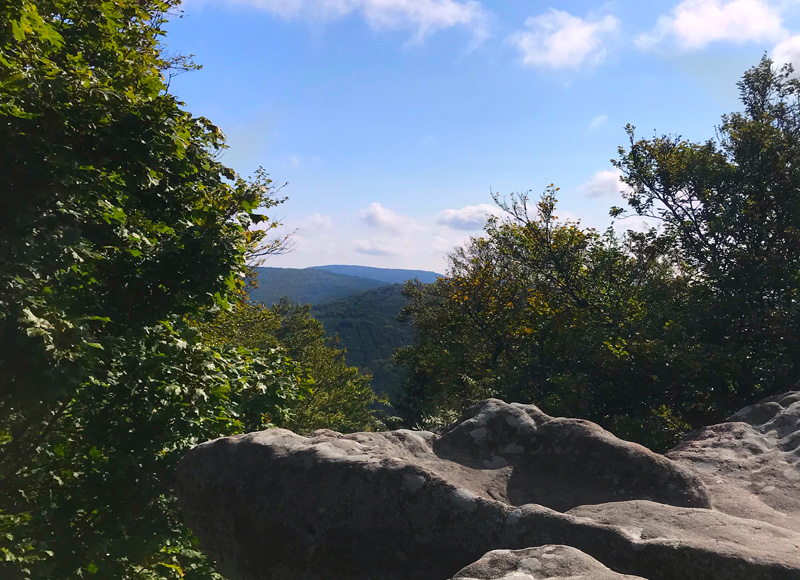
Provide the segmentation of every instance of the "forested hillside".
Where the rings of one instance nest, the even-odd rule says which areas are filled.
[[[378,393],[385,392],[391,400],[395,395],[405,375],[402,369],[393,362],[394,349],[410,345],[413,339],[413,327],[407,323],[401,323],[397,319],[407,300],[401,293],[403,285],[393,284],[353,295],[347,298],[312,307],[311,315],[322,323],[328,336],[338,336],[340,346],[345,348],[348,363],[373,374],[372,387]]]
[[[440,277],[436,273],[414,270],[372,268],[357,266],[324,266],[305,269],[256,268],[258,287],[249,292],[250,301],[267,305],[278,304],[283,297],[295,304],[311,304],[310,315],[322,323],[326,334],[330,338],[338,337],[338,346],[345,349],[347,363],[373,375],[372,386],[375,392],[394,396],[405,377],[404,370],[393,361],[394,349],[411,345],[413,330],[410,325],[399,322],[398,317],[407,300],[401,295],[402,285],[388,280],[405,280],[434,281]]]

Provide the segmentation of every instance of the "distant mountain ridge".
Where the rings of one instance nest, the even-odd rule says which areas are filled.
[[[351,265],[328,265],[301,269],[265,267],[256,268],[258,287],[250,290],[250,299],[255,302],[262,302],[267,305],[275,304],[284,296],[296,303],[304,304],[309,303],[317,306],[331,301],[345,298],[363,291],[392,284],[401,284],[410,279],[418,279],[425,284],[435,281],[440,275],[434,272],[419,270],[393,269]]]
[[[272,305],[285,296],[294,303],[312,304],[311,314],[322,323],[328,337],[338,336],[340,346],[347,350],[346,359],[348,363],[373,374],[372,388],[378,393],[385,392],[393,400],[405,375],[403,370],[393,363],[393,353],[396,348],[410,345],[413,339],[413,329],[410,324],[402,324],[396,319],[407,300],[401,294],[404,281],[415,278],[426,284],[435,281],[440,275],[431,271],[380,268],[346,265],[331,265],[301,269],[261,267],[256,269],[258,287],[250,291],[251,301]]]
[[[276,303],[283,297],[288,297],[293,303],[318,305],[355,294],[362,291],[387,285],[387,282],[367,278],[334,273],[317,269],[300,269],[256,267],[258,287],[250,290],[250,301],[261,302],[268,306]]]
[[[443,276],[435,272],[420,270],[398,269],[382,268],[353,265],[327,265],[323,266],[315,266],[308,269],[316,269],[341,274],[366,278],[382,281],[392,284],[401,284],[408,280],[417,279],[423,283],[432,283],[438,278]]]

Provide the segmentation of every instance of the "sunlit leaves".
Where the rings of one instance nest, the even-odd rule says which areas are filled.
[[[280,348],[303,369],[313,383],[313,391],[305,393],[304,399],[290,406],[294,416],[286,419],[285,426],[301,433],[323,428],[344,432],[375,430],[379,425],[372,407],[378,399],[370,387],[370,377],[346,363],[344,351],[327,339],[321,323],[309,316],[309,305],[296,305],[284,300],[270,307],[245,301],[237,304],[232,311],[222,313],[210,324],[203,327],[206,340],[213,344],[244,347],[275,352]]]

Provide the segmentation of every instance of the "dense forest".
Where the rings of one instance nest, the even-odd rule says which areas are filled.
[[[224,135],[210,120],[192,115],[169,89],[170,76],[197,67],[189,59],[166,55],[162,42],[166,20],[178,0],[20,0],[0,4],[0,440],[0,576],[4,579],[221,579],[180,519],[172,489],[175,465],[188,449],[210,438],[279,426],[302,432],[324,427],[347,431],[382,429],[370,376],[350,363],[372,357],[383,365],[369,368],[377,376],[389,369],[388,353],[364,352],[351,345],[350,360],[319,322],[339,320],[342,341],[359,332],[361,345],[389,342],[385,313],[402,303],[410,343],[395,354],[406,374],[394,397],[406,426],[446,424],[470,403],[488,396],[538,404],[548,413],[590,418],[624,437],[663,449],[690,429],[715,422],[755,399],[792,388],[800,378],[800,85],[790,66],[777,70],[766,56],[739,82],[743,111],[724,116],[714,138],[696,144],[672,136],[638,139],[632,126],[615,162],[625,178],[628,209],[612,208],[615,218],[627,212],[652,218],[659,226],[642,232],[599,232],[556,217],[557,186],[550,186],[538,201],[525,194],[496,199],[511,218],[490,220],[483,235],[451,254],[449,271],[439,280],[379,288],[359,299],[383,302],[386,312],[371,324],[350,324],[355,311],[333,301],[314,310],[287,300],[267,305],[248,300],[246,283],[255,259],[281,250],[263,211],[283,202],[264,170],[247,179],[219,162]]]
[[[379,395],[390,399],[395,399],[405,378],[404,370],[393,360],[394,350],[412,344],[413,330],[410,324],[398,321],[399,314],[408,301],[402,294],[402,282],[416,280],[422,283],[431,283],[440,277],[437,273],[415,270],[391,269],[333,265],[301,269],[255,267],[254,276],[247,291],[251,302],[272,306],[280,304],[310,305],[310,315],[322,324],[326,335],[336,347],[345,350],[347,361],[371,376],[372,389]]]
[[[397,400],[405,376],[404,369],[394,361],[394,350],[413,344],[414,331],[411,324],[399,322],[398,317],[408,301],[402,294],[403,285],[394,284],[358,293],[346,298],[312,306],[311,315],[322,323],[328,335],[337,338],[339,344],[345,349],[348,362],[371,374],[373,388],[376,393],[385,394],[390,401]]]

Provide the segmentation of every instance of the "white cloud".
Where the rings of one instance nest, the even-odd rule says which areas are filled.
[[[515,33],[509,39],[521,52],[523,65],[553,69],[566,68],[575,69],[585,65],[596,65],[603,61],[606,55],[604,44],[619,31],[619,20],[613,16],[609,15],[594,21],[584,20],[567,12],[551,8],[549,11],[539,16],[531,17],[526,20],[528,30]]]
[[[325,210],[305,216],[299,222],[292,218],[291,223],[299,228],[293,238],[292,251],[281,255],[270,256],[267,265],[278,267],[304,267],[333,263],[356,264],[379,267],[423,269],[444,273],[447,267],[446,257],[458,247],[468,243],[471,237],[479,234],[488,214],[505,215],[501,209],[491,204],[477,204],[459,209],[434,212],[414,219],[397,214],[374,202],[362,212],[338,216]],[[274,235],[285,235],[294,229],[285,226],[273,232]],[[461,229],[473,224],[475,229]]]
[[[371,240],[361,239],[356,239],[354,242],[354,247],[356,252],[372,256],[395,256],[397,253],[391,246],[380,240],[375,239]]]
[[[589,129],[595,129],[606,123],[608,120],[608,115],[603,114],[593,117],[589,125]]]
[[[384,207],[379,203],[375,202],[363,211],[360,216],[363,222],[372,227],[383,230],[398,233],[415,228],[415,222],[410,218],[396,213]]]
[[[274,231],[270,233],[270,238],[277,238],[285,236],[290,236],[290,241],[292,245],[310,240],[326,238],[334,231],[334,223],[331,216],[315,212],[298,221],[292,219],[291,223],[286,223],[286,220]],[[271,228],[271,224],[268,222],[265,227],[259,229],[264,229]],[[258,224],[258,227],[263,224]]]
[[[660,17],[654,30],[637,38],[636,43],[639,48],[648,49],[668,40],[673,41],[684,50],[701,49],[714,42],[726,41],[741,44],[746,42],[777,41],[786,36],[779,8],[765,0],[683,0],[671,13]]]
[[[489,36],[488,27],[489,15],[479,2],[472,0],[262,0],[226,0],[231,3],[250,6],[276,14],[286,19],[302,18],[312,20],[335,20],[353,13],[359,14],[373,29],[415,29],[414,41],[421,41],[438,30],[456,27],[463,27],[471,31],[477,43]]]
[[[620,181],[622,174],[620,170],[615,169],[611,170],[604,170],[596,172],[589,180],[577,187],[577,192],[583,195],[594,197],[614,197],[619,198],[621,192],[629,190],[628,186]]]
[[[489,204],[481,204],[468,206],[458,209],[447,209],[442,212],[436,220],[436,224],[445,225],[454,229],[466,230],[473,231],[482,229],[490,215],[496,215],[501,212],[497,207]]]
[[[800,34],[789,38],[780,43],[774,48],[772,57],[774,62],[778,66],[788,63],[792,64],[795,70],[795,75],[800,74]]]
[[[313,233],[318,233],[322,231],[327,231],[333,229],[333,222],[330,216],[317,213],[310,214],[303,223],[302,227],[309,230]]]

